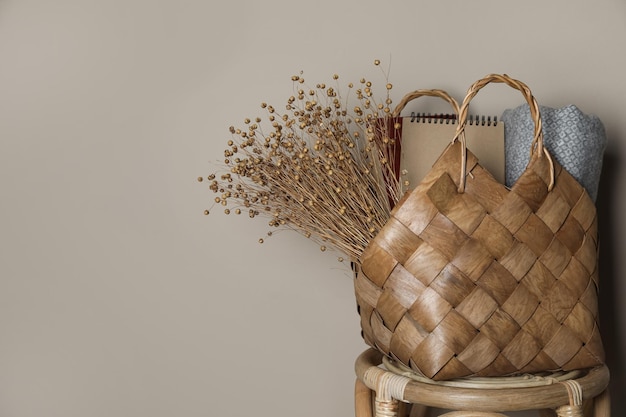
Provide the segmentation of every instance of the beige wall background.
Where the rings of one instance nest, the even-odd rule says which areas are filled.
[[[384,81],[372,62],[377,58],[390,65],[395,99],[415,88],[444,88],[460,99],[471,82],[491,72],[504,72],[529,84],[541,104],[556,107],[573,103],[603,119],[609,138],[599,202],[602,249],[602,321],[611,369],[615,416],[626,412],[624,397],[626,333],[626,261],[624,256],[626,160],[626,53],[626,2],[621,0],[427,1],[274,0],[229,2],[142,0],[82,1],[0,0],[0,417],[219,416],[347,416],[353,414],[353,361],[366,346],[362,342],[348,268],[301,236],[284,232],[259,245],[256,240],[267,231],[266,222],[204,213],[214,197],[195,179],[212,171],[212,163],[221,159],[230,126],[259,113],[261,100],[281,105],[291,93],[291,75],[303,70],[310,83],[330,81],[333,73],[353,82],[364,76]],[[476,98],[474,112],[495,115],[522,102],[521,94],[495,85]],[[435,103],[414,104],[421,111]]]

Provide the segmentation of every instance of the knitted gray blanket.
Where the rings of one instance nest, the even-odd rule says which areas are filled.
[[[557,109],[540,105],[540,112],[542,120],[544,140],[544,145],[558,162],[586,189],[592,199],[596,200],[602,165],[602,160],[607,141],[604,126],[598,117],[584,114],[574,104]],[[534,123],[531,118],[528,103],[515,108],[505,110],[501,119],[504,123],[505,131],[505,178],[507,186],[512,186],[522,173],[528,164],[530,148],[534,130]]]

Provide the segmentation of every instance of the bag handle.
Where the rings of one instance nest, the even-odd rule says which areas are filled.
[[[416,90],[405,95],[400,101],[394,109],[392,113],[393,118],[399,117],[402,111],[407,104],[411,101],[420,97],[426,96],[437,97],[441,98],[450,103],[453,108],[455,114],[458,118],[460,109],[458,102],[445,91],[438,89],[419,89],[421,90]]]
[[[388,133],[393,137],[398,137],[401,125],[398,119],[399,119],[402,111],[410,101],[426,96],[434,97],[438,97],[448,102],[453,108],[455,117],[458,121],[459,113],[459,103],[445,91],[440,89],[420,89],[408,93],[402,98],[391,113],[390,118],[392,122],[388,127],[386,127]],[[394,169],[395,178],[399,179],[400,175],[401,143],[399,141],[397,146],[395,146],[393,151]],[[391,206],[395,206],[393,200]]]
[[[511,87],[520,91],[523,95],[529,105],[531,118],[533,119],[535,127],[533,140],[531,144],[530,154],[536,153],[536,157],[542,158],[545,155],[548,159],[550,167],[550,182],[548,186],[548,190],[552,190],[554,183],[554,168],[552,160],[544,145],[543,140],[542,123],[538,104],[527,85],[520,81],[512,78],[505,74],[490,74],[472,84],[468,90],[459,110],[459,121],[453,142],[459,139],[462,145],[462,160],[461,173],[459,185],[459,192],[463,193],[465,189],[466,179],[467,151],[467,147],[464,134],[463,133],[467,122],[468,110],[470,102],[476,95],[480,89],[490,83],[504,83]]]

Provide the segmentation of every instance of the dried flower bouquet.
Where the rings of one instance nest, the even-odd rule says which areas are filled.
[[[287,101],[284,112],[266,103],[261,104],[266,118],[245,119],[243,128],[230,127],[232,138],[228,141],[220,171],[208,175],[209,189],[216,194],[213,205],[222,205],[226,214],[245,214],[253,218],[259,216],[268,219],[270,228],[292,229],[317,242],[322,250],[332,249],[340,253],[339,259],[358,260],[362,252],[388,219],[391,208],[400,197],[402,190],[394,155],[399,145],[393,137],[393,120],[390,109],[392,85],[386,81],[384,99],[380,103],[375,99],[371,81],[362,78],[356,88],[353,83],[347,84],[349,95],[342,98],[338,83],[339,75],[332,76],[336,87],[319,84],[310,89],[301,74],[292,77],[295,92]]]

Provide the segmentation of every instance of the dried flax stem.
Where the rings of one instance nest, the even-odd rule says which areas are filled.
[[[349,110],[350,97],[342,100],[337,89],[320,83],[313,89],[306,90],[302,75],[292,77],[295,93],[287,101],[285,114],[279,114],[273,106],[263,103],[271,130],[264,134],[260,118],[243,120],[247,127],[243,129],[231,127],[232,138],[224,152],[224,174],[209,174],[210,188],[217,195],[215,202],[224,206],[226,214],[248,211],[250,217],[262,216],[268,218],[270,227],[294,230],[319,243],[322,250],[330,248],[342,253],[350,259],[358,259],[369,242],[388,220],[391,207],[400,198],[401,188],[396,174],[394,155],[396,143],[382,133],[389,131],[387,124],[392,122],[389,113],[391,83],[386,85],[385,104],[379,104],[374,100],[370,81],[361,79],[361,87],[355,90],[356,106]],[[354,84],[348,84],[351,92]]]

